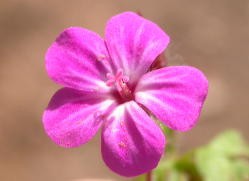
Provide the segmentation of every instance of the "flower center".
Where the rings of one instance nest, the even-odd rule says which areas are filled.
[[[132,92],[128,86],[129,77],[124,75],[122,69],[119,69],[116,74],[117,75],[113,75],[109,73],[107,73],[107,79],[106,84],[111,87],[112,86],[114,86],[120,97],[121,97],[122,101],[128,101],[133,99],[133,95]]]

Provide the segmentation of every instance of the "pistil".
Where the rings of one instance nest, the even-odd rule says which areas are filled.
[[[118,90],[119,93],[121,97],[125,100],[131,100],[132,98],[132,92],[127,85],[127,83],[122,80],[121,79],[118,83],[120,88],[122,89]]]
[[[131,100],[133,95],[132,96],[132,92],[129,88],[128,85],[129,77],[123,75],[123,71],[120,69],[119,69],[114,77],[112,74],[108,73],[107,76],[108,79],[106,83],[109,86],[115,86],[116,89],[119,94],[124,101],[126,101]]]

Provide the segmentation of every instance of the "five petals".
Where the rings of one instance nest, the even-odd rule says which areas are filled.
[[[165,49],[170,41],[169,36],[154,23],[132,12],[125,12],[111,18],[107,23],[105,31],[105,40],[95,33],[83,28],[71,27],[62,32],[46,53],[46,67],[49,77],[57,83],[66,86],[55,93],[43,115],[43,122],[45,130],[50,138],[57,144],[64,147],[76,147],[88,142],[102,126],[101,145],[102,157],[107,166],[117,173],[124,176],[135,176],[147,172],[156,167],[164,151],[165,143],[165,137],[160,128],[147,114],[148,110],[169,127],[179,131],[186,131],[194,126],[199,116],[207,93],[208,83],[204,75],[198,70],[192,67],[184,66],[168,67],[148,72],[152,63]],[[133,86],[135,99],[121,104],[115,100],[112,94],[113,88],[107,85],[109,74],[115,75],[120,69],[125,76],[129,77],[129,85]]]

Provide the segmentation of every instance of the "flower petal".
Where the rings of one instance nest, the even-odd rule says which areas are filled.
[[[169,42],[169,36],[164,33],[156,24],[134,13],[130,12],[127,12],[120,14],[113,17],[109,20],[106,27],[105,36],[107,47],[111,56],[113,65],[117,69],[122,68],[125,74],[129,77],[132,82],[136,81],[139,77],[147,71],[152,63],[156,58],[167,46]]]
[[[150,110],[156,117],[162,121],[169,127],[176,130],[181,131],[186,131],[194,126],[198,118],[205,99],[208,91],[208,82],[206,78],[201,71],[195,68],[187,66],[173,66],[156,70],[148,73],[143,76],[137,86],[135,96],[136,101],[142,104]]]
[[[116,108],[108,118],[105,123],[103,127],[101,149],[102,147],[102,155],[103,159],[109,168],[121,175],[130,177],[131,176],[136,176],[143,173],[147,172],[156,167],[164,151],[165,141],[165,137],[160,129],[150,117],[146,114],[144,110],[133,101],[121,105]]]
[[[103,117],[104,111],[114,102],[111,100],[109,100],[102,96],[98,95],[89,95],[73,89],[69,88],[63,88],[56,92],[56,93],[52,98],[48,106],[43,115],[43,122],[45,130],[49,137],[57,144],[63,147],[75,147],[85,143],[91,139],[95,135],[102,123],[101,115]],[[106,101],[103,100],[106,99]]]
[[[50,47],[47,51],[46,56],[46,68],[49,75],[52,80],[67,87],[75,88],[80,90],[89,91],[94,91],[105,90],[107,87],[103,81],[105,79],[106,73],[110,71],[109,58],[104,42],[100,36],[95,33],[85,29],[76,27],[71,27],[62,32],[56,40]]]

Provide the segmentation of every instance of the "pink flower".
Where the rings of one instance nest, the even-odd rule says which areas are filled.
[[[55,143],[63,147],[76,147],[88,142],[101,128],[101,150],[103,159],[107,166],[115,172],[124,176],[135,176],[147,172],[156,167],[164,151],[165,143],[165,137],[159,127],[147,112],[150,112],[170,128],[179,131],[187,131],[195,125],[199,115],[208,90],[208,82],[204,75],[197,69],[189,66],[174,66],[148,71],[155,58],[164,51],[169,42],[169,37],[155,24],[131,12],[125,12],[111,18],[106,25],[104,41],[99,35],[86,29],[75,27],[69,28],[62,32],[46,53],[46,67],[49,77],[57,83],[66,86],[55,93],[43,115],[43,123],[47,134]]]

